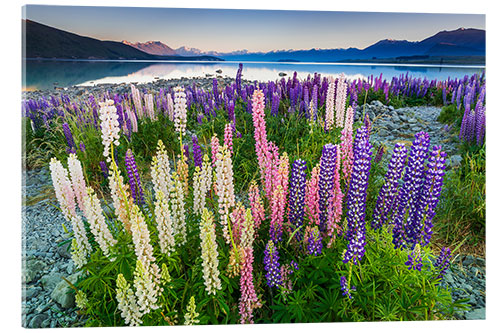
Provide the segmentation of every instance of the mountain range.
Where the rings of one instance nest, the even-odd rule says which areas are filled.
[[[141,43],[123,42],[147,53],[162,55],[170,55],[193,56],[208,55],[222,58],[226,60],[239,61],[301,61],[322,62],[354,60],[392,59],[410,57],[467,57],[474,56],[478,57],[485,56],[485,30],[469,28],[460,28],[452,31],[443,31],[420,41],[412,41],[387,39],[381,40],[363,49],[353,48],[341,49],[343,48],[321,49],[317,48],[306,50],[276,50],[268,52],[250,52],[246,50],[241,50],[223,53],[215,51],[203,51],[195,48],[183,47],[173,49],[160,41]],[[164,49],[165,53],[160,52]]]
[[[411,62],[416,59],[433,62],[437,59],[448,61],[452,59],[456,63],[467,63],[476,62],[484,64],[485,60],[485,30],[469,28],[461,28],[450,31],[442,31],[420,41],[415,41],[383,39],[363,49],[355,48],[315,48],[307,50],[276,50],[268,52],[251,52],[244,50],[229,52],[205,51],[184,46],[175,49],[160,41],[150,41],[133,43],[125,40],[121,42],[113,41],[104,41],[75,34],[29,20],[22,20],[23,38],[23,58],[106,60],[154,60],[241,61],[287,61],[310,62],[350,62],[359,61],[372,62],[377,61],[386,62],[392,60],[404,62]]]
[[[221,59],[212,56],[204,55],[187,57],[174,54],[169,55],[163,54],[153,54],[144,52],[135,47],[130,46],[121,42],[111,41],[103,41],[96,39],[82,36],[69,32],[58,29],[30,20],[22,20],[23,52],[23,57],[31,59],[36,58],[40,59],[109,60],[184,60],[211,61],[220,61]]]

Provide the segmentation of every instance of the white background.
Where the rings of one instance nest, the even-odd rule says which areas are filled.
[[[314,0],[302,1],[290,0],[270,1],[259,0],[240,2],[223,0],[201,1],[104,0],[70,1],[33,1],[5,0],[0,9],[1,39],[2,69],[1,78],[0,128],[1,138],[0,163],[1,167],[0,180],[1,205],[0,210],[1,277],[0,290],[1,313],[0,330],[9,332],[21,330],[21,153],[21,124],[20,120],[21,92],[21,6],[25,4],[107,6],[251,9],[325,10],[334,11],[362,11],[440,13],[486,14],[487,49],[487,170],[487,301],[486,321],[454,321],[432,322],[376,323],[290,324],[276,326],[272,325],[222,326],[141,328],[133,331],[153,331],[196,332],[243,331],[284,329],[293,331],[306,330],[367,332],[366,331],[382,332],[463,331],[474,332],[498,330],[499,315],[498,298],[498,284],[500,280],[498,273],[498,239],[499,235],[498,220],[498,199],[499,171],[498,154],[499,132],[496,127],[499,123],[497,95],[499,90],[498,53],[498,24],[500,12],[494,1],[483,0],[467,1],[449,1],[428,0],[408,1],[400,0],[372,1],[368,0],[348,1],[324,1]],[[104,331],[118,331],[110,328]]]

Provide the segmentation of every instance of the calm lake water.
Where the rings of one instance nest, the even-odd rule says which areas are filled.
[[[160,79],[203,77],[207,75],[218,75],[235,77],[239,62],[156,62],[134,61],[48,61],[28,60],[24,69],[23,90],[49,89],[79,85],[85,86],[103,83],[145,83]],[[296,70],[299,78],[304,78],[315,73],[337,76],[344,72],[348,79],[365,78],[371,75],[377,76],[382,73],[384,78],[389,80],[394,76],[408,73],[415,77],[426,77],[430,80],[435,79],[443,80],[449,77],[455,78],[482,72],[485,67],[463,66],[436,66],[361,64],[313,63],[262,63],[243,62],[243,79],[264,81],[280,79],[279,73],[283,72],[291,77]],[[222,70],[221,74],[216,73],[218,69]]]

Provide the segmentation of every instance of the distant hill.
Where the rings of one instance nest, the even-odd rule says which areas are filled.
[[[65,59],[109,60],[191,60],[212,61],[221,59],[211,56],[186,57],[178,56],[164,56],[152,55],[141,51],[133,47],[120,42],[108,41],[102,41],[92,38],[79,35],[61,30],[29,20],[22,20],[23,46],[23,58]]]
[[[181,55],[182,57],[182,54],[177,54],[175,50],[171,48],[167,45],[159,41],[150,41],[143,43],[140,42],[134,43],[129,42],[125,40],[121,42],[123,43],[123,44],[131,46],[144,52],[149,54],[158,55]]]

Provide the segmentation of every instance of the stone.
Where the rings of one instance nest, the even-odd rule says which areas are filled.
[[[46,314],[38,314],[32,317],[29,327],[34,328],[40,328],[42,327],[42,323],[48,318],[48,315]]]
[[[36,287],[31,287],[33,288],[28,288],[26,289],[24,295],[23,293],[23,298],[26,299],[30,299],[38,295],[41,289],[42,288]]]
[[[281,71],[278,75],[281,77],[283,77],[287,75],[286,73],[282,72]]]
[[[64,258],[70,259],[72,258],[71,253],[71,242],[67,242],[67,243],[57,247],[57,252],[60,256]]]
[[[23,279],[25,283],[29,283],[35,280],[39,273],[46,269],[46,264],[41,260],[34,258],[27,260],[26,265],[23,274],[24,279]]]
[[[447,163],[451,168],[455,168],[460,166],[462,159],[461,155],[452,155],[447,159]]]
[[[484,320],[486,316],[485,315],[485,309],[484,307],[482,308],[474,309],[474,310],[469,312],[465,315],[465,319],[470,320]]]
[[[63,280],[63,281],[59,282],[54,289],[51,294],[51,298],[56,302],[63,308],[70,308],[74,307],[75,303],[74,304],[75,298],[74,293],[72,288],[67,282]],[[80,272],[74,274],[67,277],[67,280],[74,284],[75,284],[81,274]]]
[[[379,100],[375,100],[371,102],[371,105],[376,106],[374,107],[381,108],[386,106],[381,102]]]
[[[57,284],[61,282],[61,278],[64,274],[60,273],[52,271],[48,274],[42,277],[40,281],[45,291],[52,291],[55,287]]]

